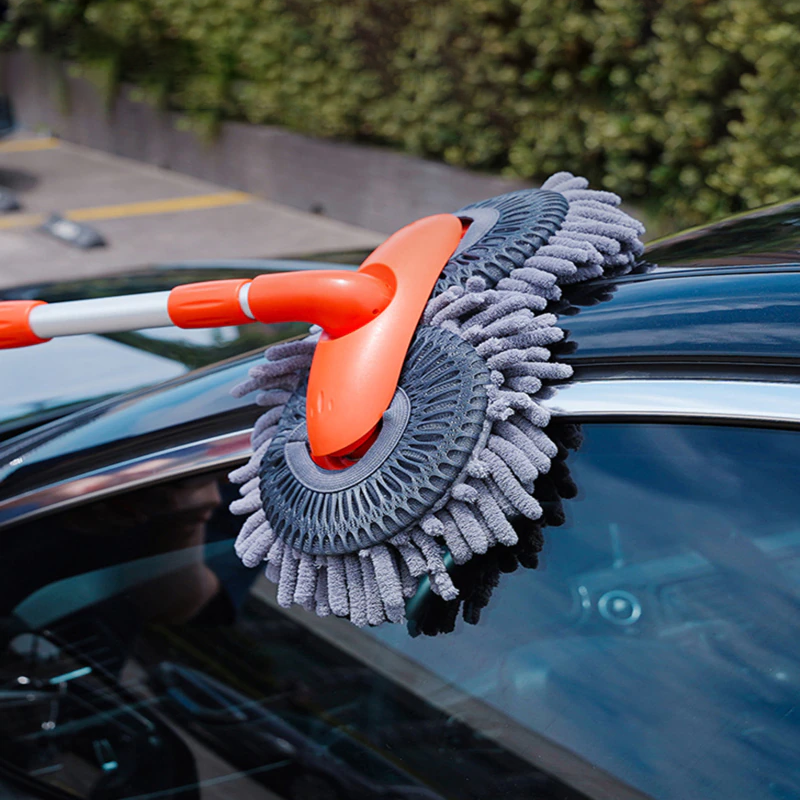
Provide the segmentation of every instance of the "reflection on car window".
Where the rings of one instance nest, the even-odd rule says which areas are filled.
[[[230,547],[239,523],[225,510],[234,492],[222,475],[201,476],[131,493],[6,530],[0,591],[3,654],[0,658],[0,758],[6,778],[26,776],[39,786],[81,798],[399,798],[726,798],[800,798],[800,729],[796,709],[800,686],[800,647],[795,632],[800,578],[800,433],[699,426],[583,425],[583,443],[568,459],[578,496],[563,502],[565,524],[547,531],[538,569],[503,574],[476,626],[459,621],[450,635],[415,635],[432,600],[423,587],[411,606],[409,625],[359,630],[346,621],[278,608],[270,585],[256,571],[242,568]]]

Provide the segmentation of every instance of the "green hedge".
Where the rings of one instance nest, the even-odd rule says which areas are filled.
[[[558,169],[573,169],[675,221],[692,222],[800,194],[800,0],[10,0],[11,13],[4,31],[5,42],[33,45],[73,61],[111,88],[120,80],[131,81],[157,102],[185,111],[191,123],[209,132],[224,118],[277,124],[314,135],[380,143],[454,164],[536,180]]]

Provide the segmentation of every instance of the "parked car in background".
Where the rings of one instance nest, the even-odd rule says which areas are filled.
[[[14,122],[9,98],[0,92],[0,138],[10,134],[14,127]],[[0,20],[2,20],[2,6],[0,3]]]
[[[473,560],[458,580],[480,584],[482,596],[470,609],[442,603],[423,585],[408,606],[408,625],[365,629],[278,606],[270,583],[239,563],[231,548],[239,523],[226,509],[236,492],[225,474],[248,456],[250,428],[259,413],[251,398],[233,399],[228,392],[258,360],[264,345],[298,330],[271,326],[216,332],[151,331],[53,342],[23,353],[0,353],[5,408],[0,449],[0,616],[0,776],[10,797],[104,798],[458,798],[785,800],[800,797],[800,642],[796,635],[800,596],[800,202],[742,216],[654,244],[634,273],[571,288],[559,313],[569,338],[558,356],[575,366],[575,377],[548,400],[556,416],[549,433],[563,444],[558,479],[574,489],[546,494],[549,522],[538,568],[512,571],[495,552]],[[197,269],[153,269],[91,284],[93,296],[154,289],[198,277]],[[69,299],[85,289],[68,284],[16,289],[5,296]],[[206,268],[203,277],[239,276],[291,264],[236,264]]]
[[[10,98],[0,90],[0,139],[7,137],[15,130],[15,123]],[[3,186],[2,173],[0,173],[0,215],[7,212],[19,210],[19,202],[13,192]],[[0,2],[0,23],[2,23],[4,15],[5,9],[2,2]]]

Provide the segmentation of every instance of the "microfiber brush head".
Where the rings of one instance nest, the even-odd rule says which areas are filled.
[[[572,369],[552,360],[550,347],[564,338],[554,315],[547,312],[548,303],[560,299],[560,286],[630,268],[642,251],[642,225],[620,210],[617,195],[589,190],[587,180],[559,172],[537,190],[513,192],[456,211],[469,228],[438,281],[410,347],[395,399],[385,415],[379,435],[362,459],[342,470],[323,469],[310,458],[305,427],[305,383],[318,337],[271,347],[236,395],[257,391],[257,402],[266,409],[253,430],[253,458],[230,477],[241,485],[242,498],[231,505],[234,513],[249,515],[236,542],[237,553],[249,567],[265,562],[267,577],[278,585],[278,602],[285,607],[296,603],[319,614],[346,617],[359,626],[404,621],[406,604],[424,576],[445,601],[459,596],[444,563],[447,552],[458,566],[496,545],[516,546],[519,536],[509,521],[519,516],[538,521],[544,512],[533,491],[537,477],[548,472],[559,447],[543,432],[551,417],[540,401],[547,382],[568,380]]]

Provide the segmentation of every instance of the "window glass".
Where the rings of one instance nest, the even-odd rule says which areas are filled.
[[[409,625],[360,630],[345,621],[279,608],[263,575],[240,566],[230,546],[240,523],[226,509],[235,492],[222,475],[207,475],[141,490],[6,530],[0,577],[0,766],[7,779],[28,777],[27,789],[87,798],[376,798],[689,798],[800,798],[800,643],[796,637],[800,580],[800,433],[704,426],[585,424],[579,446],[557,467],[559,492],[542,484],[550,521],[536,570],[530,555],[491,552],[453,573],[466,601],[448,606],[422,589],[409,605]],[[520,524],[523,541],[537,531]]]

